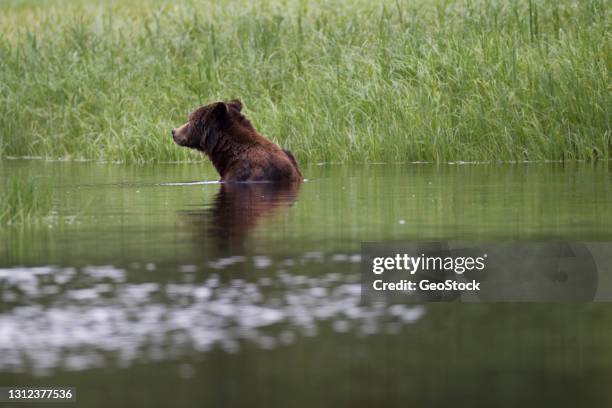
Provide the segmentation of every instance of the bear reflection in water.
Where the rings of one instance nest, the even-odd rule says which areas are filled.
[[[201,251],[208,249],[215,252],[238,254],[243,249],[246,240],[255,227],[267,221],[272,221],[293,205],[297,198],[301,183],[297,182],[281,183],[222,183],[213,201],[211,207],[200,210],[183,212],[179,214],[180,224],[189,224],[196,236],[193,240]],[[213,242],[213,247],[208,246]]]

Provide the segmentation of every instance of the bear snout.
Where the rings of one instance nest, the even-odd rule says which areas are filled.
[[[175,143],[179,145],[183,144],[181,142],[181,141],[177,136],[176,130],[174,127],[171,132],[172,133],[172,137]]]
[[[173,128],[171,132],[172,133],[172,137],[175,143],[181,146],[182,146],[186,145],[187,141],[186,130],[187,124],[184,125],[178,128]]]

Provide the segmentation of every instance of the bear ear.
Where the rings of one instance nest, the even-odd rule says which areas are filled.
[[[212,111],[215,116],[218,117],[222,117],[226,115],[224,114],[228,114],[229,108],[227,104],[223,102],[217,102]]]
[[[230,108],[233,108],[240,112],[242,111],[243,106],[242,102],[238,99],[233,99],[227,103]]]

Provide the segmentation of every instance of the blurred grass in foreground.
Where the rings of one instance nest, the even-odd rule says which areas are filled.
[[[216,2],[135,0],[118,2],[52,0],[45,2],[8,0],[0,4],[0,155],[103,160],[129,162],[201,160],[202,156],[173,145],[169,129],[185,121],[187,114],[199,104],[218,99],[241,98],[257,129],[285,147],[293,150],[301,161],[355,162],[609,159],[611,155],[610,9],[606,1],[539,0],[506,2],[488,1],[317,1]]]

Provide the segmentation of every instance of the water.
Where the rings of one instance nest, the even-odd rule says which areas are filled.
[[[217,176],[207,164],[130,166],[109,164],[1,160],[0,176],[50,177],[55,187],[54,212],[41,227],[0,229],[0,385],[67,385],[77,387],[79,406],[372,406],[439,405],[470,406],[557,405],[604,406],[612,401],[612,308],[605,304],[483,304],[365,305],[360,301],[359,252],[361,241],[424,240],[540,240],[609,241],[612,236],[612,179],[608,164],[430,165],[309,166],[303,169],[308,181],[297,188],[275,188],[271,185],[225,186],[216,182]]]

